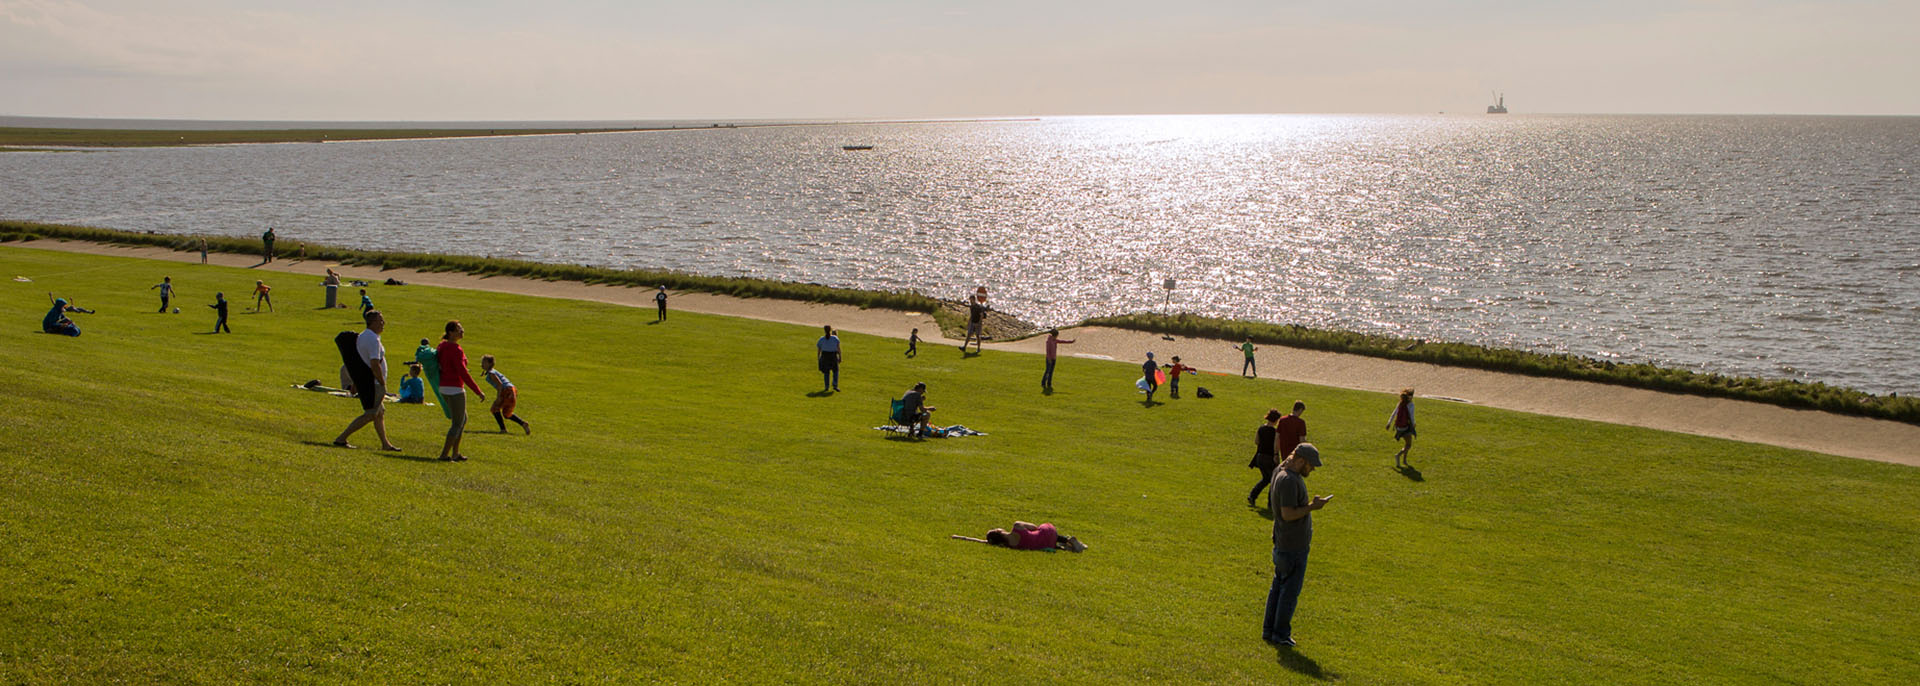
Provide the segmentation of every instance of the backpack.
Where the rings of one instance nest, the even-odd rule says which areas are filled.
[[[1204,387],[1200,387],[1196,389],[1195,394],[1197,398],[1208,399],[1214,397],[1210,391]]]

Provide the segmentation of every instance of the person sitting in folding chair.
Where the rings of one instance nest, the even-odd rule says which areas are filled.
[[[931,414],[936,408],[925,404],[926,383],[916,383],[914,387],[894,403],[894,422],[908,427],[909,436],[926,436]]]

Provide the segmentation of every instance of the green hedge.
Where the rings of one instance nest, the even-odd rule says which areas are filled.
[[[1545,354],[1460,343],[1432,342],[1386,336],[1195,316],[1138,313],[1091,319],[1087,324],[1193,337],[1206,337],[1237,341],[1249,337],[1257,343],[1424,363],[1603,383],[1661,391],[1753,401],[1792,408],[1810,409],[1920,424],[1920,400],[1895,395],[1879,396],[1856,390],[1800,381],[1728,376],[1659,367],[1646,363],[1622,364],[1565,354]]]
[[[303,242],[307,259],[383,268],[407,268],[430,272],[458,272],[486,276],[511,276],[545,280],[651,288],[661,285],[677,290],[717,293],[739,297],[781,299],[929,313],[946,329],[965,325],[941,308],[939,300],[911,291],[894,292],[851,289],[753,278],[708,276],[658,270],[624,270],[484,257],[359,250]],[[209,252],[260,255],[263,246],[257,238],[148,233],[99,228],[0,220],[0,240],[50,238],[114,244],[156,246],[181,251],[197,251],[201,238],[207,240]],[[276,254],[284,257],[295,253],[284,240],[276,245]]]

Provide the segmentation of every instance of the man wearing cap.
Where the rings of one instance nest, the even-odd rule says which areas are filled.
[[[1291,622],[1302,587],[1312,534],[1311,512],[1323,508],[1332,496],[1326,495],[1309,499],[1304,479],[1322,463],[1317,448],[1310,443],[1300,443],[1275,472],[1270,494],[1270,507],[1274,512],[1273,557],[1275,573],[1267,600],[1262,636],[1267,642],[1281,646],[1295,646],[1291,633]]]

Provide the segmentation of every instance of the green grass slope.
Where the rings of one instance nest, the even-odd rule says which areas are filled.
[[[255,271],[0,247],[0,499],[0,682],[748,682],[1067,683],[1339,681],[1345,683],[1911,683],[1920,679],[1920,469],[1432,401],[1422,402],[1417,479],[1392,470],[1386,395],[1203,375],[1218,398],[1141,406],[1131,364],[1064,358],[1052,397],[1038,393],[1038,357],[927,346],[910,361],[900,341],[848,335],[843,393],[820,397],[810,346],[819,329],[682,313],[657,326],[645,309],[413,286],[370,289],[389,321],[388,352],[402,357],[452,317],[465,322],[470,357],[492,352],[517,385],[534,435],[500,434],[476,407],[464,464],[432,462],[447,423],[433,407],[391,406],[388,422],[403,454],[324,447],[357,411],[356,402],[287,388],[310,378],[337,379],[332,334],[357,325],[349,310],[318,310],[318,285],[271,273],[278,313],[244,314]],[[1249,438],[1263,411],[1299,398],[1327,462],[1309,486],[1337,497],[1322,513],[1296,630],[1300,649],[1276,652],[1257,637],[1270,572],[1268,519],[1244,506]],[[908,442],[876,431],[890,397],[925,379],[941,420],[990,432],[989,437]],[[1093,545],[1087,554],[1021,553],[946,539],[1015,520],[1051,521]],[[36,333],[49,289],[94,309],[77,340]],[[234,299],[233,335],[209,335],[213,290]],[[183,314],[152,314],[161,275],[174,276]]]

